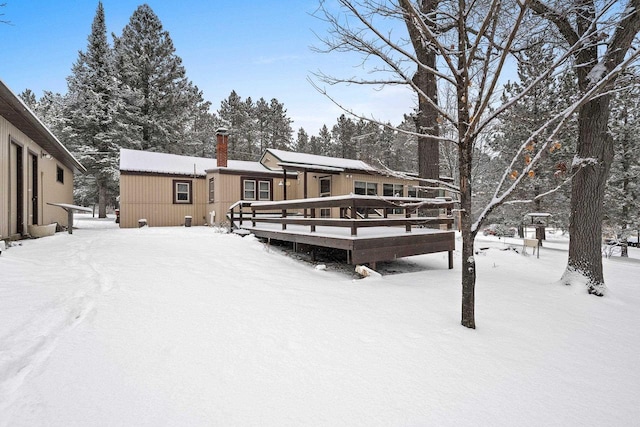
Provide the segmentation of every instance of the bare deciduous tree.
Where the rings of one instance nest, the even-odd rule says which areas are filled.
[[[322,1],[321,11],[329,26],[329,36],[323,40],[327,51],[357,52],[363,55],[363,66],[368,66],[369,73],[362,77],[344,78],[319,74],[321,80],[330,84],[408,85],[417,95],[419,106],[427,105],[438,113],[416,131],[418,135],[456,146],[458,155],[457,165],[462,239],[462,326],[475,329],[475,295],[476,267],[474,255],[474,239],[487,215],[508,200],[520,183],[532,176],[534,166],[544,157],[549,155],[556,135],[579,108],[602,94],[616,74],[634,58],[626,57],[586,89],[578,101],[561,109],[521,142],[509,166],[503,173],[490,199],[477,215],[472,214],[472,167],[478,146],[502,113],[512,108],[550,75],[566,70],[572,58],[591,42],[590,34],[579,37],[551,63],[539,71],[541,75],[497,107],[502,91],[503,74],[515,51],[525,48],[536,19],[526,1],[510,0],[474,1],[458,0],[423,1],[417,0],[399,0],[397,4],[375,0],[339,0],[340,10],[329,10]],[[435,78],[441,90],[454,94],[455,110],[445,109],[438,105],[437,93],[428,92],[430,87],[415,76],[428,73]],[[584,161],[573,170],[574,174],[589,163]],[[453,130],[443,134],[438,129],[444,125]],[[435,55],[436,60],[432,62],[429,55]]]
[[[531,8],[538,14],[548,20],[556,27],[564,42],[564,46],[572,51],[580,91],[584,94],[606,81],[601,96],[590,98],[580,106],[578,113],[578,138],[576,155],[574,159],[569,232],[571,237],[570,241],[568,265],[562,279],[565,284],[586,283],[589,293],[601,296],[606,292],[602,266],[601,245],[605,187],[614,154],[614,142],[608,128],[611,105],[611,94],[606,91],[614,88],[615,81],[621,70],[638,54],[637,49],[629,52],[635,37],[640,30],[640,0],[631,0],[627,2],[609,1],[601,3],[594,0],[552,1],[531,0]]]

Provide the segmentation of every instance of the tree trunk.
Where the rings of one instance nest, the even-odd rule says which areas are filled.
[[[421,96],[419,96],[418,107],[418,112],[415,120],[417,132],[422,134],[418,139],[418,166],[419,178],[439,180],[439,140],[430,136],[431,135],[438,136],[439,132],[437,122],[438,111]],[[435,77],[432,73],[427,73],[423,69],[419,69],[413,80],[428,95],[431,100],[437,99],[437,87]],[[433,190],[426,193],[428,198],[437,196],[437,191]],[[435,66],[435,55],[430,53],[429,60],[434,63],[429,65]]]
[[[99,214],[99,218],[106,218],[106,191],[107,191],[105,183],[99,181],[97,182],[98,190],[98,196]]]
[[[602,224],[604,209],[604,195],[606,183],[613,157],[613,141],[608,131],[608,123],[610,112],[610,96],[604,95],[589,102],[580,108],[578,121],[579,133],[577,153],[572,172],[575,174],[572,180],[572,187],[569,232],[570,236],[569,257],[567,268],[561,280],[567,285],[577,281],[585,283],[590,294],[602,296],[606,289],[603,275],[601,250],[602,236]]]
[[[471,214],[471,205],[472,197],[470,180],[472,163],[472,144],[466,141],[459,149],[460,187],[461,228],[462,242],[462,304],[461,324],[468,328],[475,329],[475,292],[476,268],[474,254],[474,241],[476,233],[471,230],[472,221]]]
[[[433,104],[437,104],[437,82],[436,77],[429,69],[435,70],[437,57],[433,49],[424,45],[421,31],[416,26],[410,17],[406,19],[407,28],[418,60],[429,70],[419,65],[413,79],[413,83],[423,92],[418,94],[418,110],[415,120],[417,134],[422,134],[418,138],[418,176],[421,178],[439,180],[439,139],[431,137],[440,135],[437,120],[438,112]],[[420,3],[420,12],[426,17],[431,17],[436,10],[439,0],[426,0]],[[434,197],[438,195],[436,190],[426,191],[425,197]],[[406,11],[412,9],[401,0],[400,4]],[[431,22],[427,20],[427,25],[434,26]]]

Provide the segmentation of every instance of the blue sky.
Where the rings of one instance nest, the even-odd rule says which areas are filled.
[[[342,112],[325,97],[316,91],[307,80],[313,71],[321,70],[328,74],[353,75],[357,59],[344,54],[326,55],[313,52],[309,46],[318,44],[316,33],[325,35],[322,22],[311,16],[318,6],[318,0],[237,1],[227,0],[151,0],[147,2],[158,16],[174,42],[176,54],[182,58],[189,79],[203,91],[205,99],[211,102],[215,111],[234,89],[243,99],[276,98],[287,108],[295,132],[301,126],[310,134],[316,134],[323,123],[331,127]],[[0,77],[16,94],[28,88],[40,96],[43,90],[66,93],[66,79],[80,50],[86,50],[87,41],[98,0],[1,0],[7,5],[0,9],[1,19],[11,21],[11,25],[0,25],[1,54],[0,59]],[[343,103],[359,113],[397,124],[401,121],[404,113],[409,113],[415,104],[411,94],[398,87],[380,92],[368,87],[336,87],[327,89]],[[103,0],[108,32],[119,36],[134,11],[143,1]]]

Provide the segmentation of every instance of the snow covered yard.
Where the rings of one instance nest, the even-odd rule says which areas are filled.
[[[205,227],[118,229],[112,220],[102,221],[79,216],[74,233],[27,241],[0,255],[0,426],[303,426],[541,426],[632,426],[640,420],[640,368],[637,364],[640,352],[640,261],[607,258],[604,269],[610,293],[602,299],[587,295],[584,289],[556,285],[568,256],[564,250],[543,249],[539,259],[504,249],[504,242],[488,239],[477,245],[491,248],[476,257],[479,266],[476,313],[478,329],[472,332],[459,325],[460,310],[459,259],[454,270],[447,270],[446,253],[413,257],[386,267],[407,272],[357,280],[343,271],[321,270],[286,256],[250,237],[222,234]]]

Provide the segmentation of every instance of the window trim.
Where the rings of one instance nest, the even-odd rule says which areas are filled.
[[[58,165],[56,165],[56,182],[63,184],[64,184],[64,169]]]
[[[258,186],[257,191],[258,200],[261,201],[269,201],[273,198],[272,197],[271,181],[263,180],[258,180],[257,182]],[[262,197],[262,193],[266,192],[262,189],[263,183],[267,185],[266,193],[267,191],[267,196],[266,198]]]
[[[193,186],[191,180],[181,180],[175,179],[171,182],[173,182],[173,204],[179,204],[183,205],[188,204],[193,204],[192,193]],[[186,192],[178,192],[178,184],[186,184],[188,189],[187,194],[188,200],[178,200],[178,195]]]
[[[400,183],[383,183],[383,195],[384,197],[400,197],[404,197],[404,185]],[[385,187],[389,188],[387,187],[391,186],[391,190],[392,194],[390,196],[385,194]],[[401,191],[397,192],[396,192],[397,188]],[[400,194],[397,196],[396,195],[396,193]]]
[[[249,177],[242,177],[240,189],[241,193],[241,200],[252,201],[273,201],[273,179],[269,178]],[[254,185],[253,190],[248,190],[253,192],[253,198],[246,198],[246,183],[251,181]],[[268,184],[268,198],[261,197],[261,193],[265,191],[261,189],[261,184]]]
[[[382,183],[383,191],[383,197],[404,197],[404,190],[405,186],[400,183]],[[398,208],[394,208],[389,210],[390,213],[395,214],[402,214],[404,209]],[[391,195],[385,194],[385,190],[389,190],[389,186],[391,189]]]
[[[214,203],[215,201],[215,178],[210,178],[208,182],[209,188],[208,187],[209,193],[209,203]]]
[[[321,197],[327,197],[331,196],[331,192],[332,182],[331,176],[327,176],[323,177],[320,177],[318,181],[319,188],[318,189],[320,198]],[[328,190],[327,192],[323,192],[323,182],[329,183],[328,184]]]
[[[356,191],[356,185],[359,183],[363,183],[365,192],[364,195],[374,196],[379,194],[378,191],[378,182],[364,181],[357,180],[359,181],[354,181],[354,194],[361,194]],[[371,187],[375,186],[375,193],[373,194],[368,194]]]

